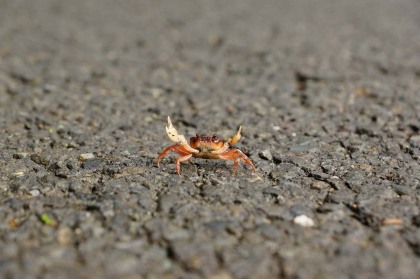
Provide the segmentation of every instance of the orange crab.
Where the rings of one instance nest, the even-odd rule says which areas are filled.
[[[216,136],[203,136],[198,134],[194,137],[190,137],[189,145],[184,135],[179,135],[177,131],[172,124],[169,115],[168,117],[168,124],[166,128],[166,131],[169,138],[177,144],[169,146],[157,157],[157,164],[159,168],[159,161],[163,158],[171,151],[172,151],[182,156],[176,160],[176,167],[178,175],[180,175],[180,163],[189,159],[192,157],[207,159],[213,159],[232,160],[234,163],[233,171],[232,175],[234,176],[238,167],[240,158],[243,159],[256,173],[256,170],[253,164],[247,156],[241,151],[239,149],[231,148],[230,147],[236,144],[241,138],[241,126],[234,136],[226,141],[221,140]]]

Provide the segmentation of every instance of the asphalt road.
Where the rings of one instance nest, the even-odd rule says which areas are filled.
[[[0,0],[0,278],[420,278],[420,1],[410,0],[192,1],[77,0],[67,1],[38,0]],[[242,140],[236,145],[256,164],[256,174],[245,164],[240,165],[236,176],[232,176],[232,161],[194,159],[181,164],[181,178],[176,174],[175,153],[171,153],[156,166],[156,156],[172,143],[164,132],[168,114],[179,132],[187,136],[216,134],[227,140],[242,124]]]

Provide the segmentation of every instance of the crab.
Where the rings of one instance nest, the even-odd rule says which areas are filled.
[[[256,173],[256,169],[250,159],[240,150],[235,148],[230,148],[240,140],[241,136],[241,126],[234,136],[226,141],[219,139],[216,135],[212,136],[206,136],[197,134],[196,136],[190,138],[189,143],[187,141],[184,135],[180,135],[172,124],[170,117],[168,115],[168,123],[166,127],[166,131],[169,138],[177,144],[169,146],[157,157],[157,166],[159,167],[160,160],[166,156],[171,151],[181,155],[176,161],[176,167],[177,173],[180,177],[180,163],[187,160],[192,159],[190,157],[206,159],[215,159],[230,160],[234,162],[232,175],[235,176],[239,163],[239,159],[244,160]]]

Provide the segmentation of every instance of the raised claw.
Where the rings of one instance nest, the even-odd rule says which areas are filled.
[[[232,146],[236,144],[240,140],[241,136],[241,125],[235,135],[231,138],[229,138],[227,142],[228,142],[230,146]]]
[[[166,131],[168,136],[171,140],[175,142],[179,142],[180,140],[180,138],[177,131],[173,125],[171,121],[169,115],[168,117],[168,125],[166,127]],[[184,139],[186,142],[185,136]],[[181,139],[182,141],[182,138]]]
[[[189,145],[184,135],[179,135],[177,131],[173,125],[171,121],[169,115],[168,117],[168,124],[166,127],[166,131],[169,138],[173,141],[182,146],[188,151],[192,153],[198,153],[199,151],[195,149],[190,146]]]

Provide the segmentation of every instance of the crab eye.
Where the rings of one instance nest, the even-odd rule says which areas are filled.
[[[212,140],[214,142],[218,142],[219,140],[216,135],[213,135]]]
[[[196,137],[199,137],[199,134],[197,132]]]

